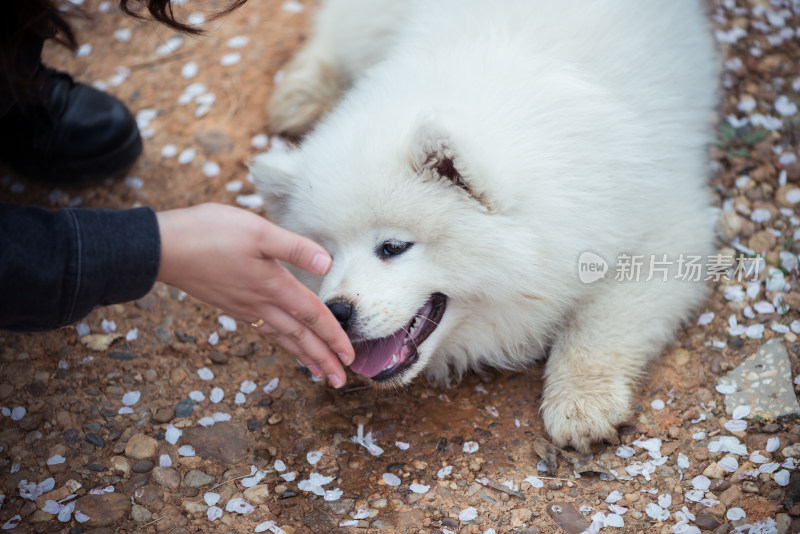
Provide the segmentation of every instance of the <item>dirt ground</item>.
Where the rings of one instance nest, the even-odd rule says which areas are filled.
[[[782,266],[786,287],[737,300],[729,288],[738,282],[714,283],[708,301],[656,363],[638,393],[635,419],[620,430],[621,445],[597,445],[593,463],[559,454],[557,471],[544,465],[551,453],[538,411],[543,370],[470,376],[448,390],[420,382],[403,391],[377,392],[353,374],[341,392],[314,380],[294,360],[244,324],[230,325],[216,310],[160,283],[141,301],[94,310],[81,324],[38,335],[0,334],[0,407],[0,493],[4,493],[0,522],[15,532],[406,532],[411,533],[582,532],[601,511],[609,532],[800,532],[800,475],[790,457],[800,458],[800,423],[795,416],[750,415],[746,429],[732,431],[717,381],[771,339],[781,339],[791,358],[792,378],[799,374],[800,284],[790,256],[800,253],[800,164],[797,160],[800,92],[800,12],[796,1],[718,0],[709,6],[723,59],[717,145],[710,148],[715,205],[729,210],[720,222],[720,248],[730,253],[732,244],[767,252],[767,265]],[[75,20],[82,51],[77,56],[54,45],[45,47],[45,62],[118,95],[139,117],[145,140],[144,154],[126,176],[87,188],[48,189],[0,171],[0,200],[51,207],[172,208],[210,201],[245,205],[253,199],[244,161],[264,147],[266,104],[277,73],[304,39],[313,2],[253,1],[209,28],[205,37],[183,37],[149,22],[123,16],[108,2],[72,0],[91,16]],[[747,448],[733,469],[721,469],[732,455],[710,449],[721,436],[734,436]],[[779,292],[788,308],[771,312],[755,305],[756,301],[779,302]],[[201,2],[186,2],[179,13],[199,17]],[[732,330],[731,315],[743,326],[764,325],[743,333]],[[730,114],[750,123],[731,125]],[[202,3],[210,11],[220,2]]]

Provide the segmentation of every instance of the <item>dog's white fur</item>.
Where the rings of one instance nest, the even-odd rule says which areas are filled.
[[[631,415],[633,388],[644,369],[704,297],[704,283],[675,281],[674,262],[669,281],[616,282],[613,262],[621,254],[707,256],[712,249],[712,225],[708,210],[706,150],[716,89],[713,49],[700,2],[664,0],[500,0],[327,0],[320,9],[312,36],[290,65],[271,102],[272,123],[280,132],[302,133],[323,117],[296,151],[258,155],[251,168],[271,213],[286,227],[320,241],[334,256],[333,270],[321,281],[308,280],[323,300],[345,298],[357,305],[356,333],[373,339],[401,329],[435,291],[448,295],[448,306],[440,325],[419,348],[419,362],[398,380],[406,383],[421,372],[440,381],[482,365],[515,369],[547,356],[542,414],[554,442],[588,452],[591,442],[616,437],[615,427]],[[613,263],[606,280],[584,285],[577,276],[577,257],[591,250]],[[451,157],[471,194],[430,170],[430,160]],[[387,238],[416,243],[408,252],[387,261],[375,253]]]

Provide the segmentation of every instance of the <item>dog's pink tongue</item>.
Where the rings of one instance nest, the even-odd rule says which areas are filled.
[[[354,372],[371,378],[383,371],[390,363],[395,354],[399,355],[402,347],[406,332],[402,329],[396,333],[388,337],[364,342],[360,343],[355,346],[355,358],[350,367]]]

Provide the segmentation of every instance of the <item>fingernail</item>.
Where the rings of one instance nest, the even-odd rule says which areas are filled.
[[[335,388],[340,388],[343,384],[343,380],[342,382],[341,378],[334,374],[330,374],[329,376],[328,374],[328,379],[331,385]]]
[[[321,275],[325,274],[328,270],[331,264],[331,259],[329,255],[325,253],[321,252],[317,252],[313,257],[311,265],[311,269],[313,273]]]
[[[339,353],[338,356],[344,365],[348,366],[352,364],[354,357],[349,355],[345,353]]]
[[[322,373],[320,369],[320,368],[315,365],[311,364],[313,365],[308,366],[309,371],[313,376],[317,378],[321,378],[322,377]]]

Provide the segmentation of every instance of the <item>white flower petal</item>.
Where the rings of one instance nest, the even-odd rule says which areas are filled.
[[[470,454],[472,454],[478,451],[479,449],[479,445],[477,442],[471,441],[466,441],[463,445],[463,452]]]
[[[542,488],[544,485],[543,481],[537,477],[531,476],[524,478],[524,481],[529,483],[533,488]]]
[[[208,520],[212,522],[220,518],[223,514],[223,510],[216,506],[210,506],[207,512],[207,516]]]
[[[167,442],[174,445],[182,435],[182,430],[179,429],[172,424],[168,424],[165,434],[165,438]]]
[[[197,373],[200,378],[205,381],[209,381],[214,379],[214,374],[211,370],[206,367],[201,367],[203,368],[198,369]]]
[[[273,378],[263,389],[264,393],[269,395],[270,394],[276,390],[279,384],[279,378]]]
[[[246,500],[240,497],[229,499],[226,505],[225,510],[229,512],[233,512],[241,514],[249,514],[255,511],[253,506],[249,504]]]
[[[469,507],[459,512],[459,521],[470,521],[476,519],[478,515],[477,510],[473,507]]]
[[[409,488],[412,492],[420,494],[424,494],[428,492],[431,486],[427,485],[418,484],[416,483],[412,483],[409,487]]]
[[[698,475],[692,479],[692,484],[695,489],[705,491],[709,489],[710,485],[710,479],[704,475]]]
[[[726,456],[718,461],[718,465],[728,472],[735,472],[739,467],[738,462],[734,457],[730,456]]]
[[[751,409],[749,405],[740,405],[735,408],[732,415],[733,419],[742,419],[747,417],[751,413]]]
[[[198,424],[202,426],[207,427],[213,426],[215,422],[213,418],[208,416],[202,418],[198,420]]]
[[[236,331],[237,327],[236,320],[229,316],[223,314],[218,317],[218,321],[221,326],[227,331]],[[214,162],[208,162],[204,163],[203,170],[208,177],[215,176],[219,173],[219,165]],[[217,171],[214,173],[210,175],[207,171]],[[206,166],[209,166],[207,170]]]
[[[727,431],[731,432],[735,432],[739,431],[740,432],[746,430],[747,426],[747,421],[739,419],[733,419],[726,422],[724,426]]]
[[[240,392],[245,394],[249,394],[253,392],[257,388],[257,384],[250,380],[246,380],[241,383],[240,388]]]
[[[53,455],[48,459],[46,463],[48,466],[53,465],[57,465],[65,463],[65,459],[63,456],[59,455]]]
[[[727,510],[726,514],[726,518],[731,521],[736,521],[742,519],[746,517],[745,511],[741,508],[737,507],[734,507]]]
[[[391,473],[384,473],[382,476],[382,480],[388,485],[393,487],[400,486],[401,482],[400,478],[395,475]]]
[[[47,500],[41,510],[52,515],[58,514],[62,507],[62,505],[52,500]]]
[[[141,393],[138,391],[133,391],[123,394],[122,401],[123,405],[128,406],[132,406],[138,403],[139,399],[140,401]]]
[[[780,445],[780,438],[778,437],[772,437],[768,439],[766,446],[766,451],[769,452],[773,452],[777,451]]]

